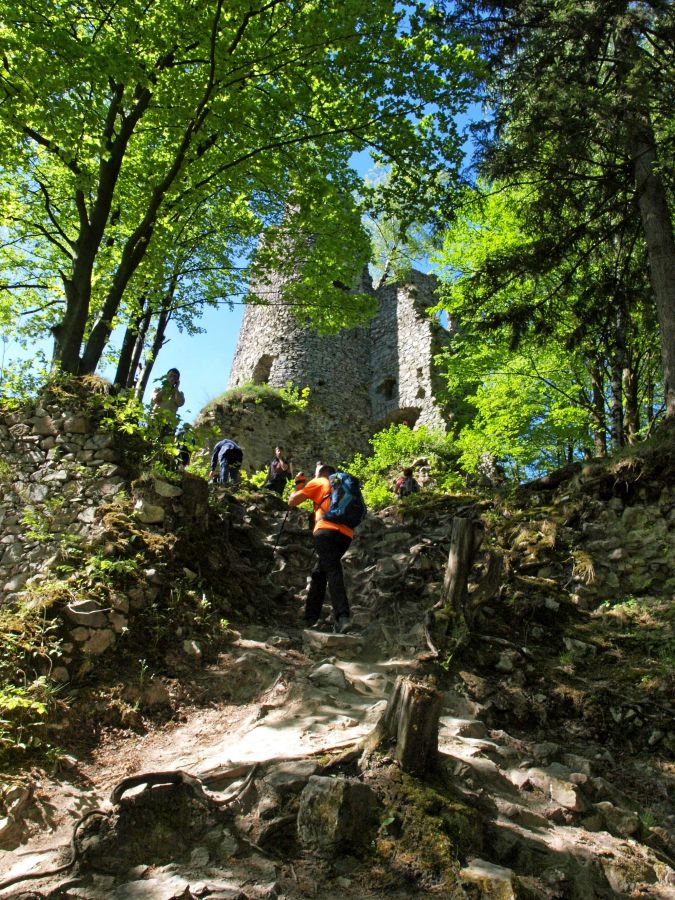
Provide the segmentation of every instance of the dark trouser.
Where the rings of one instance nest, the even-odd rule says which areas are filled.
[[[341,617],[348,617],[350,611],[345,589],[341,560],[351,544],[351,539],[342,533],[331,529],[321,529],[313,534],[314,545],[318,559],[311,575],[310,587],[305,606],[305,620],[310,624],[316,622],[320,615],[327,585],[329,587],[334,617],[336,621]]]
[[[267,489],[282,495],[286,484],[287,479],[285,475],[270,477],[264,486]]]
[[[225,451],[220,460],[219,473],[219,482],[222,483],[234,482],[238,481],[243,455],[242,451],[234,449]]]

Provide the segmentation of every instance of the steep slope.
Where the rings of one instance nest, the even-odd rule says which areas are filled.
[[[312,554],[302,512],[288,516],[275,496],[255,495],[241,499],[226,492],[214,496],[208,542],[185,534],[173,545],[171,570],[214,580],[231,603],[231,624],[210,647],[206,628],[190,655],[183,646],[185,609],[167,607],[162,647],[164,662],[143,685],[135,675],[116,693],[98,691],[98,708],[79,707],[88,736],[72,727],[72,754],[53,772],[26,773],[9,802],[15,827],[2,855],[4,881],[75,860],[75,864],[47,879],[15,882],[1,896],[108,897],[576,897],[673,897],[672,698],[673,470],[662,464],[633,463],[618,474],[606,465],[587,468],[553,488],[541,484],[517,497],[418,499],[368,518],[345,560],[356,631],[342,636],[301,630],[301,597]],[[440,596],[453,517],[468,517],[484,530],[483,549],[503,559],[500,578],[482,604],[472,631],[451,657],[435,656],[430,648],[430,610]],[[407,674],[423,679],[442,693],[438,767],[419,778],[402,772],[386,749],[371,754],[366,766],[352,750],[375,727],[396,679]],[[148,787],[125,781],[135,774],[166,773]],[[488,557],[479,554],[469,585],[477,588]],[[71,844],[72,827],[89,811]],[[220,528],[222,547],[212,546]]]

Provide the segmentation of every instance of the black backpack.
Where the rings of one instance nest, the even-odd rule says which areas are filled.
[[[360,482],[356,477],[344,472],[337,472],[329,476],[331,491],[324,499],[330,496],[331,504],[324,516],[326,520],[352,528],[356,528],[364,519],[367,512],[361,491]]]

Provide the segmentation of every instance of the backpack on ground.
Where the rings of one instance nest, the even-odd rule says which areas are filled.
[[[330,496],[331,504],[324,516],[326,520],[352,528],[357,527],[364,519],[367,511],[361,491],[360,482],[356,477],[344,472],[337,472],[329,476],[329,482],[331,490]]]
[[[409,495],[419,490],[419,486],[416,480],[411,476],[407,476],[402,482],[399,489],[399,496],[402,497]]]

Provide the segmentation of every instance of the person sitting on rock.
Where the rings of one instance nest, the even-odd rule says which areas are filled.
[[[295,487],[288,500],[288,508],[294,508],[308,499],[314,503],[315,517],[313,541],[318,561],[311,572],[309,592],[306,599],[304,615],[306,626],[311,627],[319,621],[327,586],[330,591],[336,633],[345,633],[350,627],[350,609],[345,587],[341,560],[351,544],[354,530],[345,525],[328,521],[324,517],[331,504],[331,487],[328,477],[336,472],[335,468],[318,462],[314,478],[306,482],[298,476]]]
[[[238,481],[243,456],[243,451],[233,440],[225,438],[217,443],[212,451],[210,478],[222,484]]]
[[[284,489],[288,480],[292,479],[292,460],[285,461],[283,457],[283,448],[276,445],[274,453],[275,454],[269,468],[269,472],[267,481],[264,486],[267,489],[275,492],[280,495],[283,494]]]
[[[408,467],[403,469],[402,475],[397,480],[395,484],[394,490],[398,497],[401,498],[417,492],[419,491],[419,485],[414,476],[412,467]]]

